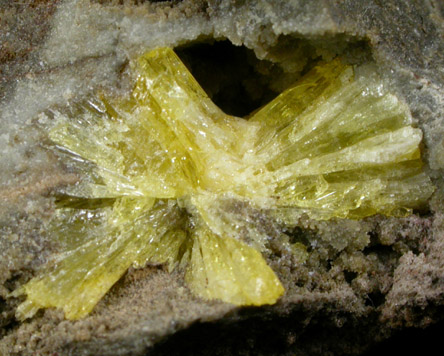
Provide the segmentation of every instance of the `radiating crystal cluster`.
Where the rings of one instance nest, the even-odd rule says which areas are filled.
[[[134,62],[135,84],[131,95],[125,98],[97,97],[76,107],[69,114],[57,112],[49,135],[57,148],[77,161],[84,178],[81,182],[64,190],[66,197],[56,212],[50,228],[61,251],[39,275],[14,293],[28,295],[17,311],[18,318],[30,317],[40,308],[55,307],[63,309],[67,318],[76,319],[86,316],[102,297],[130,266],[140,267],[149,264],[167,264],[170,271],[176,268],[185,269],[185,282],[195,295],[208,299],[218,299],[238,305],[272,304],[283,294],[284,288],[261,254],[267,251],[270,237],[260,223],[237,213],[235,201],[257,211],[272,211],[284,222],[296,212],[314,219],[361,218],[378,213],[400,216],[425,203],[434,190],[429,178],[423,173],[419,147],[422,136],[420,130],[412,127],[408,109],[394,96],[388,93],[371,73],[354,79],[353,67],[342,65],[339,60],[317,66],[293,86],[247,119],[225,115],[210,99],[171,49],[159,48],[143,55]],[[288,251],[304,248],[287,242]]]

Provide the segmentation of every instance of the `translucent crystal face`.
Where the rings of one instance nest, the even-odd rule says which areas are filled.
[[[261,254],[267,251],[270,236],[257,220],[240,212],[236,206],[242,204],[252,211],[272,211],[284,225],[295,213],[306,214],[313,219],[350,218],[357,219],[379,213],[396,216],[405,215],[425,203],[434,190],[429,178],[423,173],[419,147],[422,137],[421,130],[412,127],[408,109],[394,96],[386,92],[375,76],[371,73],[356,79],[352,68],[344,65],[338,60],[317,66],[292,87],[255,113],[248,120],[226,115],[215,106],[171,49],[159,48],[143,55],[134,62],[135,84],[130,96],[122,99],[97,97],[79,106],[69,115],[58,113],[49,135],[58,148],[76,160],[85,179],[63,192],[72,198],[57,210],[50,228],[62,251],[49,266],[14,294],[27,294],[27,300],[16,310],[19,318],[31,317],[39,308],[55,307],[63,309],[68,319],[83,318],[130,266],[140,267],[148,263],[167,264],[170,271],[176,268],[185,268],[185,281],[195,295],[207,299],[218,299],[238,305],[273,304],[284,292],[284,288]],[[286,243],[288,251],[304,252],[304,246]]]

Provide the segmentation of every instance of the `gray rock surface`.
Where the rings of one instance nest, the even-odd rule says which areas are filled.
[[[0,355],[205,355],[296,355],[357,354],[373,343],[388,337],[395,331],[410,326],[423,327],[440,320],[444,303],[444,39],[444,3],[438,0],[412,1],[243,0],[123,1],[60,1],[28,0],[18,2],[0,1],[0,300]],[[329,60],[338,54],[355,64],[372,61],[393,92],[406,101],[417,124],[424,132],[424,160],[437,188],[428,210],[403,219],[374,217],[360,221],[337,221],[321,222],[302,220],[295,222],[294,237],[311,243],[312,251],[306,264],[296,266],[284,258],[273,256],[270,263],[287,288],[286,294],[277,305],[259,308],[238,308],[219,302],[206,302],[191,296],[180,274],[169,274],[160,267],[131,270],[118,282],[87,318],[68,322],[58,310],[46,310],[22,324],[13,317],[19,300],[8,296],[11,291],[30,278],[56,249],[45,232],[45,226],[54,209],[52,193],[59,187],[76,181],[79,177],[45,148],[46,135],[38,123],[42,111],[83,97],[96,90],[123,92],[128,89],[128,60],[141,52],[159,46],[177,47],[184,59],[208,86],[214,97],[235,85],[236,78],[244,73],[247,79],[257,74],[256,91],[250,92],[252,106],[282,90],[288,80],[293,79],[320,58]],[[222,82],[208,53],[231,50],[239,59],[230,62],[232,77]]]

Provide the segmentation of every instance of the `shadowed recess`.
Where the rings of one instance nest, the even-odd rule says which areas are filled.
[[[253,51],[243,46],[236,46],[227,40],[191,44],[182,47],[176,48],[176,52],[211,99],[218,106],[227,114],[244,117],[276,97],[280,93],[272,88],[272,77],[276,75],[282,75],[282,69],[277,65],[269,61],[257,59]]]

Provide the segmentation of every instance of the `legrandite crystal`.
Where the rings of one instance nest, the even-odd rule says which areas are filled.
[[[434,189],[427,175],[423,172],[419,146],[422,138],[421,130],[413,127],[407,107],[386,90],[371,69],[356,78],[352,67],[344,65],[338,60],[318,65],[291,87],[247,119],[226,115],[212,102],[173,51],[167,47],[145,53],[132,64],[135,75],[134,89],[127,98],[97,96],[66,113],[54,112],[55,120],[49,134],[57,149],[77,162],[77,168],[84,176],[81,182],[68,188],[49,228],[61,252],[36,276],[13,294],[26,294],[27,298],[17,309],[19,319],[30,317],[40,308],[56,307],[64,310],[66,318],[75,319],[85,317],[130,266],[142,267],[148,264],[166,264],[171,272],[175,268],[185,269],[185,282],[195,295],[207,299],[217,299],[238,305],[273,304],[285,292],[281,282],[262,256],[268,249],[270,237],[259,221],[244,215],[235,207],[241,204],[255,211],[268,211],[283,224],[297,214],[304,214],[313,219],[347,218],[358,219],[377,214],[404,216],[426,203]],[[289,252],[298,250],[300,255],[306,253],[303,245],[284,241]]]

